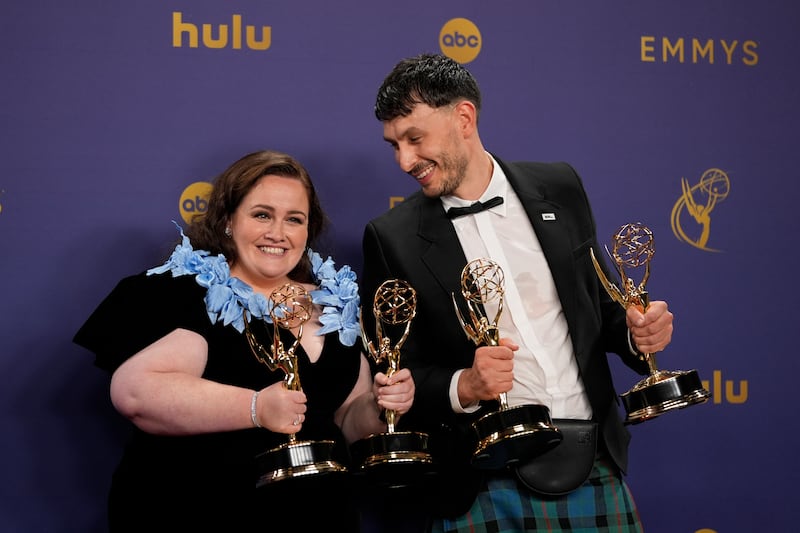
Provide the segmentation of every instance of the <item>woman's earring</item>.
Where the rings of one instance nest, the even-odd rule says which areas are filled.
[[[232,236],[232,231],[230,226],[229,226],[225,228],[224,232],[226,237],[231,238]]]

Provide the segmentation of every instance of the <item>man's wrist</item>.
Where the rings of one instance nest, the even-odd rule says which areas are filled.
[[[462,405],[459,394],[459,385],[461,374],[467,369],[460,369],[455,372],[452,377],[449,392],[451,407],[455,413],[465,414],[466,413],[472,413],[476,411],[480,408],[480,404],[477,400],[465,406]]]

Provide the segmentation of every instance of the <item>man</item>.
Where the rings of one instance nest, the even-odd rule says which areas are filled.
[[[405,279],[417,292],[417,312],[402,350],[401,365],[411,369],[416,383],[415,406],[401,419],[402,426],[430,433],[441,469],[439,483],[425,500],[431,503],[434,531],[590,530],[623,532],[642,531],[638,513],[621,475],[626,471],[629,435],[617,410],[619,405],[606,355],[614,352],[638,374],[648,373],[642,354],[662,351],[671,340],[673,316],[664,301],[651,302],[644,313],[633,305],[626,310],[612,300],[599,281],[589,250],[606,269],[597,241],[593,215],[579,176],[569,165],[505,161],[485,150],[477,130],[482,95],[475,80],[463,66],[445,56],[425,54],[399,62],[381,85],[374,110],[399,166],[419,183],[422,189],[366,226],[363,241],[362,301],[370,302],[377,287],[388,278]],[[530,489],[517,475],[516,468],[480,469],[472,464],[476,441],[472,422],[498,408],[495,399],[506,392],[508,405],[546,405],[557,428],[561,422],[596,423],[597,437],[586,479],[563,494],[554,496]],[[469,260],[491,258],[504,272],[504,303],[499,316],[499,343],[476,343],[467,336],[455,310],[453,295],[461,298],[461,273]],[[493,207],[476,213],[450,218],[447,210],[494,198]],[[491,320],[499,307],[486,304],[486,314]],[[372,328],[372,316],[365,312],[365,327]]]

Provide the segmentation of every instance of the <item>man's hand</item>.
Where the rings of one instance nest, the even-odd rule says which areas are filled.
[[[509,391],[513,384],[513,360],[514,352],[520,348],[508,339],[501,339],[499,346],[481,346],[476,349],[472,367],[464,370],[459,377],[458,388],[459,400],[462,406],[468,405],[481,400],[490,400],[497,399],[498,395]]]
[[[642,353],[655,353],[661,351],[670,343],[673,330],[673,315],[668,309],[667,303],[663,301],[654,301],[649,303],[647,310],[644,314],[641,306],[630,305],[626,311],[626,321],[631,333],[631,339]]]

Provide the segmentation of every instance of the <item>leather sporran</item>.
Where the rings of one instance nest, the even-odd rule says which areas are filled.
[[[553,423],[560,431],[563,437],[562,441],[552,449],[514,468],[519,481],[531,490],[544,496],[561,496],[567,494],[582,485],[590,474],[596,457],[598,430],[598,424],[594,421],[570,419],[554,419]]]

